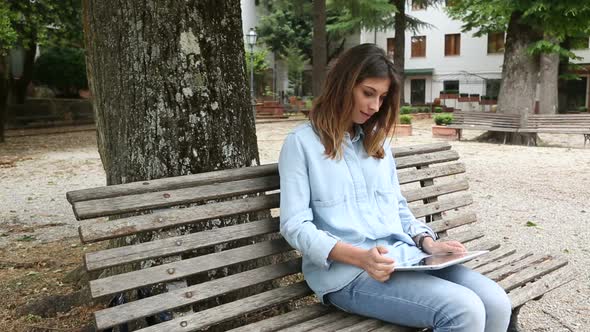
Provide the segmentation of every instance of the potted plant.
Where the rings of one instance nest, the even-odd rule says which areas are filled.
[[[394,135],[399,136],[411,136],[412,134],[412,126],[411,124],[412,120],[412,116],[407,114],[405,114],[400,116],[399,122],[396,126],[394,131]]]
[[[480,95],[478,94],[469,94],[469,98],[471,102],[479,102]]]
[[[453,122],[453,115],[449,113],[439,113],[434,116],[435,125],[432,126],[432,136],[438,138],[455,139],[458,137],[457,133],[457,129],[446,127]]]
[[[407,105],[400,107],[400,114],[405,115],[412,113],[412,107],[408,105]]]
[[[441,113],[443,112],[443,108],[439,106],[438,106],[434,108],[434,113]]]
[[[469,97],[469,94],[465,93],[460,93],[459,96],[458,101],[461,102],[467,102],[471,101]]]
[[[457,99],[459,96],[459,91],[457,90],[447,90],[447,99]]]

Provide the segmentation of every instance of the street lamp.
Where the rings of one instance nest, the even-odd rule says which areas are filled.
[[[250,28],[250,31],[246,34],[247,42],[250,47],[250,56],[251,68],[250,79],[251,97],[252,103],[255,104],[254,87],[254,65],[253,52],[253,48],[256,43],[257,38],[257,34],[254,30],[254,28]]]

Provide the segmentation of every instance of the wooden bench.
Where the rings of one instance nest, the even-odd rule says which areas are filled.
[[[575,134],[584,134],[584,148],[587,142],[590,142],[590,113],[588,114],[559,114],[545,115],[537,114],[528,116],[523,127],[518,129],[520,133],[542,133]]]
[[[107,329],[129,323],[145,327],[142,331],[195,331],[200,329],[243,331],[306,331],[310,330],[335,331],[413,331],[376,320],[344,313],[317,303],[300,275],[300,258],[278,233],[279,181],[277,164],[261,166],[220,171],[74,191],[66,193],[77,219],[84,221],[78,230],[83,243],[91,243],[165,229],[161,238],[142,243],[129,241],[129,245],[85,253],[84,260],[86,269],[94,274],[115,267],[125,266],[132,271],[97,278],[89,282],[92,298],[109,299],[122,293],[130,299],[136,290],[152,285],[162,285],[199,276],[206,280],[95,312],[95,324],[98,329]],[[518,252],[511,247],[489,240],[469,226],[477,221],[476,213],[464,208],[473,203],[464,174],[466,165],[458,162],[459,156],[446,142],[417,146],[396,148],[395,153],[402,189],[416,217],[424,219],[440,236],[463,241],[469,249],[489,249],[493,252],[465,264],[495,280],[508,292],[514,309],[513,324],[522,305],[572,280],[573,274],[562,258],[531,252]],[[212,220],[214,228],[177,236],[166,231],[179,226],[202,225]],[[174,312],[188,307],[184,315],[178,314],[171,320],[146,327],[145,319],[163,312]],[[228,216],[244,216],[238,224],[225,226],[218,220]],[[272,217],[259,219],[253,213],[267,213],[272,208]],[[138,262],[151,262],[151,266],[140,269]],[[229,267],[234,269],[227,276],[224,270]],[[119,219],[105,220],[118,215],[125,215]],[[257,266],[245,265],[257,261]],[[185,258],[186,252],[194,255]]]
[[[466,129],[491,131],[504,132],[504,144],[506,143],[507,133],[511,132],[515,133],[518,131],[521,124],[521,116],[519,115],[497,113],[481,112],[453,111],[453,122],[446,127],[458,129],[458,138],[460,141],[462,134],[462,130]]]

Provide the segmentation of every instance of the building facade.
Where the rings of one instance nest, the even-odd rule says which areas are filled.
[[[423,29],[417,33],[406,31],[405,40],[405,73],[406,77],[404,89],[405,103],[414,104],[432,103],[440,95],[441,91],[458,90],[459,93],[476,94],[492,98],[498,95],[502,71],[505,34],[501,32],[477,37],[473,36],[474,31],[465,33],[461,32],[462,22],[450,18],[446,13],[444,5],[422,8],[408,3],[406,13],[430,24],[430,28]],[[568,108],[588,107],[590,96],[590,50],[588,46],[588,38],[577,43],[579,49],[574,51],[581,59],[572,62],[586,64],[577,73],[581,80],[567,82],[567,92],[570,96]],[[395,34],[392,29],[383,32],[365,31],[361,32],[361,42],[375,43],[387,50],[391,56],[395,52],[393,45]]]

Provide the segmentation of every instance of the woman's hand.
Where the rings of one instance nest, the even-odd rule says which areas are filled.
[[[456,253],[465,252],[466,250],[463,244],[457,241],[435,241],[429,237],[424,239],[423,246],[425,252],[429,254],[435,254]]]
[[[393,272],[395,260],[391,258],[384,256],[388,251],[385,247],[379,246],[373,248],[366,251],[363,256],[362,261],[362,267],[372,278],[381,282],[385,282],[390,278],[390,274]]]

